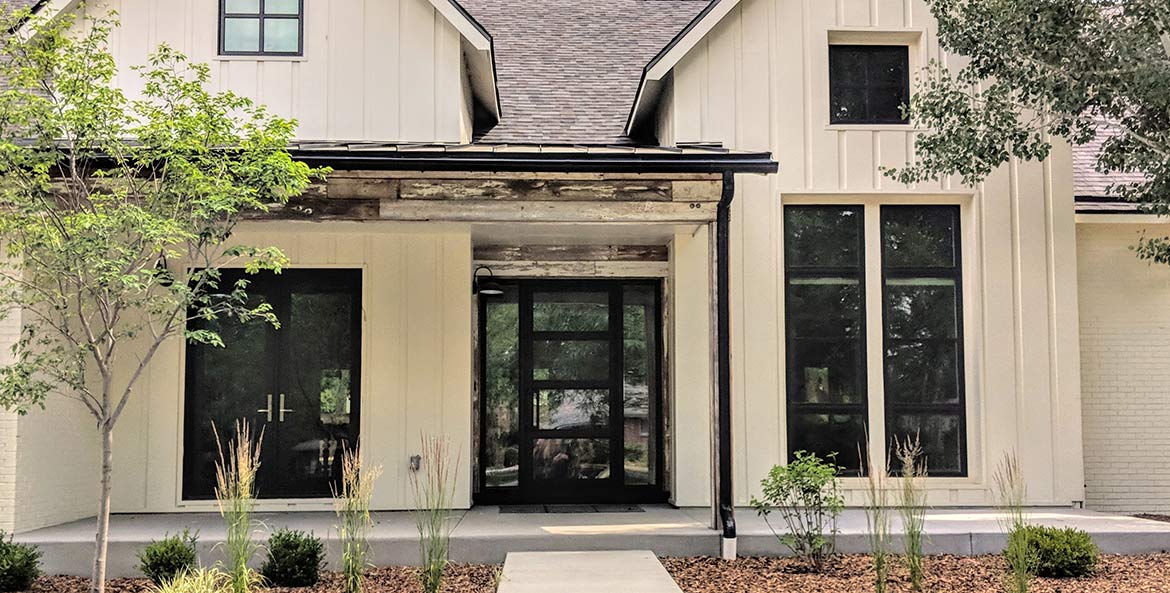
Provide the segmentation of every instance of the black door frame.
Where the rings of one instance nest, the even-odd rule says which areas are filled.
[[[486,488],[487,397],[481,388],[486,385],[487,361],[487,305],[492,297],[480,294],[478,304],[478,380],[481,390],[478,405],[479,422],[477,488],[473,498],[477,504],[608,503],[657,503],[667,501],[669,493],[664,483],[665,469],[662,366],[664,358],[664,346],[661,279],[501,279],[500,283],[515,286],[518,292],[519,322],[519,448],[517,487]],[[580,388],[582,381],[534,381],[531,376],[533,340],[542,338],[581,339],[608,339],[610,346],[610,379],[593,383],[610,390],[609,426],[604,429],[542,430],[532,426],[534,384],[546,387],[566,386]],[[624,480],[624,338],[623,290],[624,286],[646,286],[654,291],[654,370],[649,373],[653,395],[650,405],[653,411],[654,485],[625,485]],[[540,483],[527,477],[532,469],[531,442],[538,438],[585,438],[600,437],[610,439],[610,478],[595,484],[583,480],[559,484]],[[536,332],[532,330],[532,293],[604,290],[609,295],[609,328],[603,332]]]
[[[364,272],[361,268],[305,268],[285,269],[280,276],[265,272],[254,275],[246,275],[243,269],[230,268],[221,270],[220,290],[225,290],[238,279],[246,278],[255,294],[265,296],[281,324],[287,323],[291,294],[300,286],[310,285],[348,288],[354,300],[354,313],[351,317],[351,335],[354,364],[350,379],[350,424],[352,446],[357,447],[360,441],[361,412],[362,340],[362,316]],[[197,415],[194,411],[198,386],[193,368],[201,362],[201,347],[185,342],[183,410],[182,461],[180,492],[183,501],[214,500],[214,493],[192,493],[188,491],[189,478],[187,465],[192,432],[201,428],[192,425]],[[269,326],[265,328],[266,344],[264,365],[268,367],[266,372],[269,389],[274,396],[285,391],[284,365],[289,362],[285,337],[287,334]],[[282,479],[279,483],[280,492],[275,496],[258,487],[258,499],[320,499],[332,496],[331,491],[310,492],[304,495],[289,496],[290,487]],[[218,426],[221,440],[231,438],[230,427]],[[276,434],[271,437],[264,436],[266,442],[279,439],[280,435]],[[259,438],[261,432],[253,429],[253,434]],[[267,450],[262,443],[261,456]],[[273,408],[280,404],[274,400]]]

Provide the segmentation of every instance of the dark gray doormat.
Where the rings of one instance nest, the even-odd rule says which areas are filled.
[[[640,513],[645,511],[640,505],[610,505],[606,504],[590,505],[575,505],[571,504],[543,505],[504,505],[499,507],[499,512],[506,514],[565,514],[588,513]]]

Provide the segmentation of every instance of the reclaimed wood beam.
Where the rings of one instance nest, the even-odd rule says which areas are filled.
[[[557,261],[635,261],[664,262],[669,260],[668,248],[664,245],[478,245],[473,248],[474,258],[478,260],[550,262]]]

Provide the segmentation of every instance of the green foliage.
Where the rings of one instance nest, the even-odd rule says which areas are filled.
[[[156,585],[152,589],[154,593],[228,593],[227,578],[220,570],[196,568],[189,571],[184,572],[160,584]]]
[[[923,545],[927,504],[926,488],[923,481],[927,474],[927,463],[917,434],[912,440],[908,438],[904,441],[895,440],[895,456],[900,464],[901,487],[898,491],[898,501],[903,527],[903,546],[904,560],[909,574],[911,591],[922,591],[924,578],[923,557]]]
[[[1026,528],[1026,518],[1023,510],[1026,499],[1026,486],[1018,459],[1014,453],[1005,453],[993,476],[998,505],[1006,517],[1003,521],[1008,533],[1007,544],[1004,554],[1010,569],[1005,585],[1008,593],[1028,593],[1031,573],[1029,558],[1029,532]]]
[[[946,51],[966,58],[963,67],[951,70],[934,61],[923,70],[908,107],[913,123],[922,130],[915,140],[917,162],[887,174],[909,184],[958,174],[970,185],[984,180],[993,170],[1013,159],[1043,159],[1051,153],[1053,137],[1062,137],[1075,144],[1085,144],[1100,134],[1105,136],[1104,149],[1095,165],[1099,171],[1144,174],[1144,181],[1116,186],[1115,192],[1157,214],[1170,214],[1170,96],[1164,89],[1170,87],[1170,14],[1162,0],[926,0],[937,22],[939,43]],[[1146,236],[1137,247],[1140,256],[1162,263],[1170,263],[1170,239]]]
[[[161,540],[153,541],[138,553],[139,570],[156,585],[160,585],[196,567],[197,563],[197,552],[196,548],[197,536],[185,529],[182,533],[166,537]]]
[[[1008,549],[1019,548],[1027,550],[1027,560],[1030,573],[1040,577],[1060,578],[1081,577],[1091,575],[1096,565],[1099,554],[1098,548],[1086,532],[1075,528],[1061,528],[1031,525],[1026,525],[1018,528],[1009,534]]]
[[[31,545],[14,543],[11,535],[5,536],[4,532],[0,530],[0,591],[5,593],[28,590],[40,574],[40,565],[41,553],[36,547]]]
[[[269,584],[282,587],[303,587],[315,585],[325,564],[325,550],[323,544],[319,538],[310,533],[285,529],[280,529],[270,537],[268,543],[268,557],[260,572]]]
[[[370,508],[374,485],[381,473],[381,467],[364,468],[361,453],[357,450],[347,450],[342,457],[342,487],[333,493],[335,511],[338,518],[338,533],[342,548],[342,572],[344,593],[361,593],[364,574],[369,562],[368,530],[372,524]]]
[[[836,520],[845,505],[838,474],[843,469],[833,463],[832,456],[828,461],[822,460],[812,453],[796,451],[792,462],[785,466],[775,466],[761,482],[762,498],[752,498],[751,505],[765,520],[777,539],[814,570],[821,570],[834,549],[834,539],[837,532]],[[768,518],[774,510],[779,513],[787,528],[786,532],[780,534]]]
[[[287,261],[277,248],[236,244],[230,237],[242,217],[288,201],[324,172],[293,160],[287,150],[296,125],[233,93],[211,91],[211,71],[163,44],[151,54],[147,63],[120,71],[108,47],[115,21],[97,11],[78,21],[69,10],[52,19],[24,9],[0,16],[0,30],[22,29],[20,34],[0,35],[0,160],[0,261],[0,317],[20,309],[23,326],[10,363],[0,369],[0,407],[23,413],[44,405],[51,393],[76,400],[92,414],[102,438],[101,476],[109,476],[113,458],[111,434],[138,382],[163,343],[175,336],[203,344],[223,345],[214,331],[186,329],[192,319],[277,322],[269,306],[247,302],[247,280],[222,284],[220,269],[279,270]],[[107,532],[100,521],[91,585],[96,592],[103,588]],[[102,479],[100,498],[108,502],[110,481]],[[134,361],[126,372],[115,372],[115,361]],[[123,92],[122,84],[138,89],[132,97]]]
[[[452,510],[455,491],[455,476],[458,470],[458,458],[452,463],[449,444],[446,439],[434,436],[423,436],[421,446],[421,465],[419,471],[410,473],[414,496],[416,528],[419,534],[421,569],[419,577],[424,593],[438,593],[442,585],[443,573],[449,561],[450,536],[456,525]]]
[[[232,593],[249,593],[262,583],[262,577],[248,565],[259,549],[253,538],[258,524],[252,519],[255,507],[255,484],[259,465],[262,435],[254,441],[247,422],[237,421],[233,438],[224,446],[213,424],[219,456],[216,466],[216,484],[215,494],[221,515],[225,522],[226,536],[223,544],[226,561],[221,564],[226,580],[226,585]]]

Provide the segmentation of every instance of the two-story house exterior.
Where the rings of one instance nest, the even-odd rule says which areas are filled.
[[[300,122],[294,156],[336,171],[291,208],[242,226],[239,240],[283,247],[292,269],[255,285],[282,318],[283,329],[224,326],[225,350],[168,343],[117,428],[113,508],[118,514],[212,511],[212,427],[244,417],[266,431],[259,489],[262,510],[326,510],[340,451],[360,441],[368,459],[386,468],[372,502],[380,511],[410,508],[407,473],[421,433],[445,435],[462,461],[456,505],[559,502],[665,502],[682,507],[743,507],[768,469],[807,449],[856,469],[859,445],[885,451],[894,440],[918,434],[929,457],[931,506],[993,506],[991,475],[1004,453],[1016,452],[1026,477],[1030,504],[1147,511],[1170,506],[1170,488],[1154,479],[1139,497],[1124,483],[1170,472],[1166,453],[1129,456],[1132,443],[1165,437],[1134,433],[1125,413],[1170,415],[1170,392],[1158,384],[1168,271],[1147,268],[1124,249],[1146,217],[1075,210],[1073,153],[1060,143],[1046,162],[1013,162],[973,189],[955,181],[904,187],[880,171],[914,159],[913,125],[897,110],[913,90],[916,70],[932,59],[953,60],[940,50],[929,11],[920,0],[157,0],[91,0],[83,11],[120,15],[110,49],[123,67],[142,62],[163,41],[212,67],[214,85],[247,95]],[[54,400],[44,412],[0,419],[0,528],[24,531],[92,515],[97,444],[85,410]],[[80,9],[69,0],[36,2],[46,14]],[[0,325],[0,340],[15,339],[19,315]],[[861,478],[846,477],[851,502],[861,502]],[[125,69],[119,82],[131,94],[139,82]],[[1132,390],[1145,394],[1140,411],[1128,403]],[[1133,326],[1147,339],[1131,354]],[[1139,297],[1146,308],[1116,306]]]

